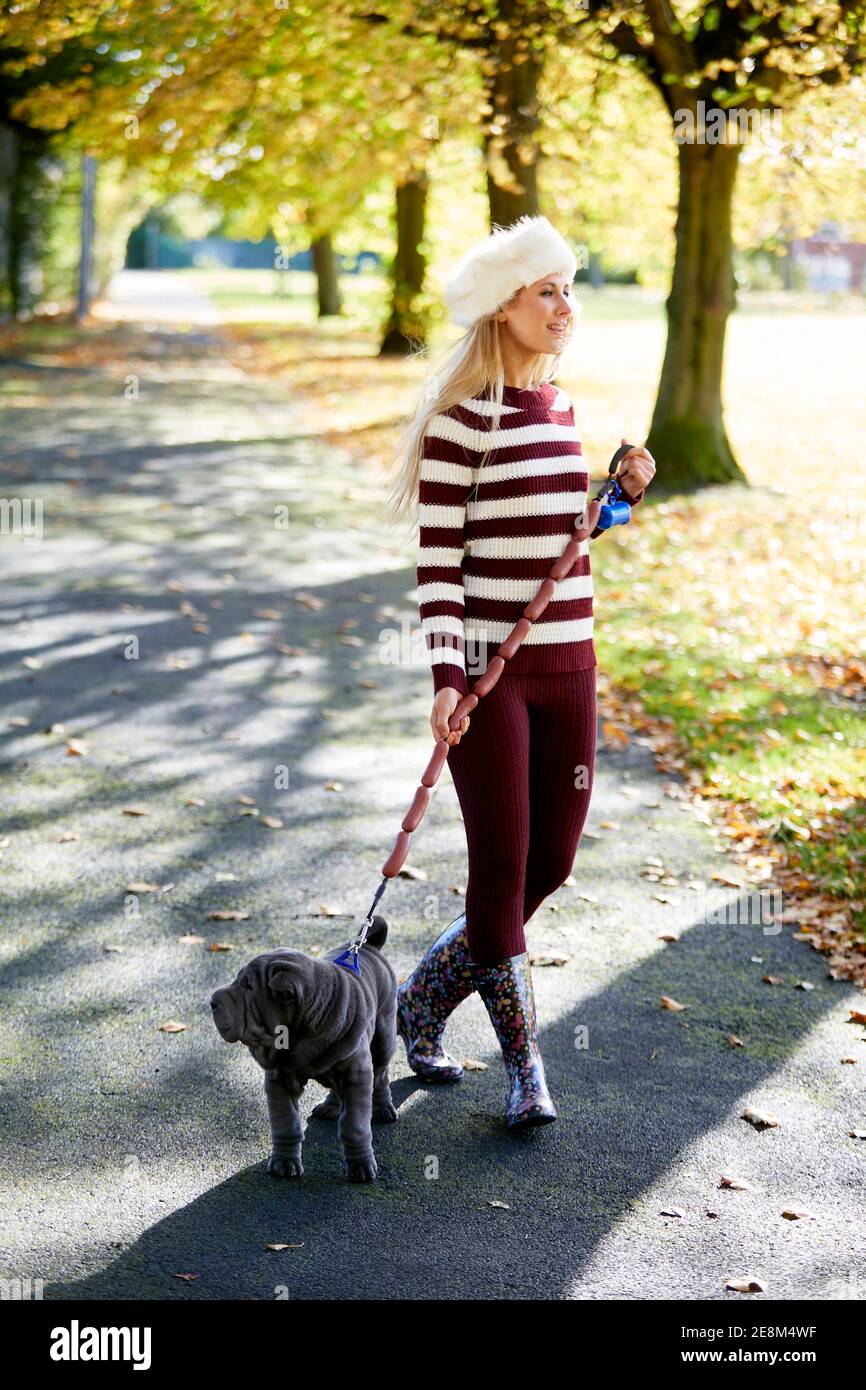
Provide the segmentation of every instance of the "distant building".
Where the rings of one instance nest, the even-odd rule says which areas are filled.
[[[791,244],[791,254],[794,267],[805,271],[808,288],[814,291],[866,292],[866,243],[847,241],[843,230],[834,222],[825,222],[812,237],[794,239]]]

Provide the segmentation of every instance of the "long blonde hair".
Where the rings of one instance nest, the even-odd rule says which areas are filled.
[[[395,476],[386,496],[386,503],[392,515],[392,526],[405,517],[414,522],[417,517],[417,505],[424,436],[432,416],[446,411],[455,404],[478,397],[488,386],[492,388],[490,398],[495,407],[490,426],[491,433],[497,429],[501,415],[505,382],[505,365],[501,347],[501,334],[506,325],[497,320],[496,313],[512,304],[520,292],[519,288],[508,302],[490,315],[480,319],[468,329],[455,346],[449,345],[428,373],[414,409],[400,419],[398,439],[390,469]],[[562,354],[540,353],[534,364],[529,389],[537,389],[557,375],[561,368]],[[409,359],[430,358],[428,348],[423,344]],[[577,313],[568,318],[565,347],[572,335]],[[482,467],[491,452],[487,446],[477,467]]]

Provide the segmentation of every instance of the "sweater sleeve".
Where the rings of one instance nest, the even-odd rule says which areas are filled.
[[[423,441],[418,504],[419,534],[416,577],[420,619],[430,657],[435,692],[446,686],[468,693],[465,650],[463,562],[467,497],[473,483],[473,465],[480,456],[472,447],[473,433],[448,413],[435,415],[429,423]]]

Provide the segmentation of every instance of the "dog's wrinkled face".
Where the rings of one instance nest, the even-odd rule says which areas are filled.
[[[304,989],[304,963],[309,964],[303,954],[286,949],[270,952],[256,957],[241,969],[232,985],[214,992],[210,1001],[216,1028],[225,1041],[232,1043],[240,1041],[249,1047],[273,1051],[277,1046],[285,1057],[295,1018],[303,1003]]]

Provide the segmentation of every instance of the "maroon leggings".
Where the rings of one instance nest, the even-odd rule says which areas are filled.
[[[483,966],[526,951],[524,927],[542,901],[563,883],[571,869],[591,797],[596,746],[596,667],[583,670],[543,675],[522,675],[505,672],[491,692],[479,700],[466,735],[450,751],[447,759],[463,815],[468,847],[468,879],[466,897],[467,936],[472,961]]]

